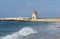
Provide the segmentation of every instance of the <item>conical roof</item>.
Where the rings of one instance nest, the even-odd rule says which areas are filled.
[[[33,12],[35,14],[37,14],[37,12],[35,8]]]

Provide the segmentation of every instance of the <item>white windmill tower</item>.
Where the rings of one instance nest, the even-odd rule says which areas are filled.
[[[34,8],[34,10],[32,14],[32,19],[37,19],[37,12]]]

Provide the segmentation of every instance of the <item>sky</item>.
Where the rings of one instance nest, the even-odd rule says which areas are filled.
[[[0,0],[0,17],[32,17],[32,13],[34,9],[34,7],[37,11],[37,15],[39,18],[43,18],[56,17],[60,17],[60,0]]]

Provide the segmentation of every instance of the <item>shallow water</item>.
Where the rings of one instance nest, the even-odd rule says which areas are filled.
[[[11,21],[0,21],[0,39],[60,39],[60,22],[25,22]]]

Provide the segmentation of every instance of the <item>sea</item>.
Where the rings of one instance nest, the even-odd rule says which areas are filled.
[[[60,22],[28,22],[14,21],[0,21],[0,39],[60,39]]]

